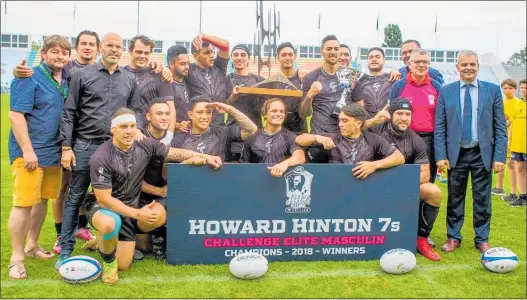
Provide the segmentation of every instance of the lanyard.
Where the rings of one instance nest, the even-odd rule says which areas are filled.
[[[58,82],[55,80],[42,64],[39,64],[39,66],[46,75],[52,84],[56,87],[63,97],[65,100],[67,96],[67,93],[66,89],[61,86],[59,86]]]

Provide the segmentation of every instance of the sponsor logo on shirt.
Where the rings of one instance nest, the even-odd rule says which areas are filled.
[[[330,82],[330,85],[329,86],[331,90],[331,93],[337,92],[338,84],[337,82]]]
[[[197,145],[197,150],[202,154],[204,154],[203,150],[204,151],[206,147],[206,146],[204,142],[202,142]]]
[[[286,183],[286,196],[287,196],[285,212],[288,213],[309,213],[311,210],[310,206],[311,198],[311,186],[314,176],[303,168],[302,166],[297,166],[295,169],[289,172],[284,176]]]
[[[212,83],[211,78],[211,76],[208,72],[205,77],[208,82],[209,85],[213,84]]]
[[[434,105],[435,101],[435,99],[434,95],[430,94],[429,96],[428,94],[429,105]]]
[[[268,153],[272,152],[271,151],[271,148],[273,144],[272,145],[272,141],[267,141],[266,145],[265,145],[267,152]]]

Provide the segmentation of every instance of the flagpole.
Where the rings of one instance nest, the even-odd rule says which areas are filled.
[[[76,13],[76,1],[74,1],[73,14],[73,35],[75,35],[76,31],[76,19],[75,21]]]
[[[499,62],[499,14],[497,14],[497,18],[496,31],[496,57],[498,60]]]
[[[379,40],[378,42],[379,38],[379,13],[377,14],[376,29],[376,46],[379,46]]]
[[[140,1],[137,1],[137,35],[139,35],[139,31],[140,21],[139,19],[140,15],[139,11],[140,13]]]
[[[321,28],[321,14],[319,11],[318,26],[318,42],[320,42]]]
[[[200,0],[200,13],[199,17],[200,15],[199,20],[199,33],[203,32],[202,31],[202,1]]]
[[[437,20],[438,22],[438,17],[436,14],[435,30],[436,41],[435,42],[435,50],[438,50],[438,31],[437,29],[438,25]]]
[[[5,31],[8,32],[7,29],[7,1],[4,1],[4,20],[5,18],[4,25]]]

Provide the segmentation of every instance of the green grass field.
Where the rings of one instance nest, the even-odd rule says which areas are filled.
[[[9,109],[8,97],[2,94],[1,103],[2,170],[1,233],[1,298],[241,298],[526,298],[526,208],[511,208],[497,197],[493,197],[493,212],[491,238],[491,245],[507,247],[519,256],[520,263],[516,270],[507,274],[497,274],[486,271],[480,262],[480,254],[473,246],[472,213],[471,194],[470,189],[467,197],[466,218],[463,234],[465,239],[462,247],[452,254],[442,254],[441,262],[431,262],[419,255],[417,259],[418,265],[412,272],[404,275],[387,275],[380,269],[378,261],[354,262],[310,262],[270,263],[268,273],[262,279],[251,281],[240,281],[231,276],[226,265],[170,266],[165,263],[149,259],[133,263],[132,268],[119,274],[120,280],[116,286],[107,287],[99,280],[88,284],[73,285],[62,282],[53,267],[55,260],[43,261],[27,258],[26,263],[29,279],[24,281],[9,280],[7,269],[11,252],[7,226],[12,200],[11,192],[12,184],[7,147],[9,124],[7,116]],[[445,239],[446,184],[439,184],[443,192],[443,205],[432,236],[440,248]],[[44,249],[51,249],[55,239],[55,231],[50,207],[40,240]],[[94,252],[88,255],[101,259]]]

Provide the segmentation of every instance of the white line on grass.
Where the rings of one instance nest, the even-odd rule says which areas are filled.
[[[124,275],[119,280],[119,285],[126,284],[134,284],[139,283],[143,284],[158,283],[174,283],[197,282],[220,282],[236,280],[235,278],[229,275],[221,275],[217,276],[203,275],[177,276],[172,275],[168,276],[162,276],[161,274],[156,276],[134,277],[128,277]],[[263,279],[267,278],[272,279],[295,279],[321,277],[334,277],[357,276],[383,276],[381,275],[391,276],[380,270],[350,269],[338,270],[319,272],[274,272],[270,271]],[[424,273],[457,270],[473,270],[483,267],[479,265],[457,264],[452,265],[435,265],[417,266],[408,276],[430,275]],[[34,279],[36,280],[26,279],[28,280],[15,281],[11,280],[7,281],[1,281],[2,287],[7,287],[28,285],[32,286],[66,284],[62,281],[57,279]]]

